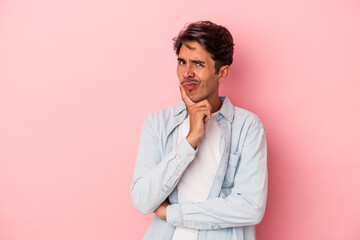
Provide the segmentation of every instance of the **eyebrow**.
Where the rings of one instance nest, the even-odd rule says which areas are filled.
[[[200,60],[191,60],[191,62],[196,64],[197,63],[205,64],[205,62]],[[187,62],[182,58],[177,58],[178,61],[182,61]]]

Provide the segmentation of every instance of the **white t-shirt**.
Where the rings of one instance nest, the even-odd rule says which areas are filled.
[[[210,191],[221,159],[221,130],[216,119],[217,112],[212,114],[212,117],[205,123],[205,135],[197,145],[198,149],[196,156],[186,169],[177,186],[179,202],[189,201],[194,202],[201,202],[207,200]],[[174,233],[172,240],[196,240],[197,238],[198,230],[186,228],[177,227]],[[180,126],[179,124],[179,130],[177,142],[178,144],[185,139],[189,131],[189,118],[188,115]]]

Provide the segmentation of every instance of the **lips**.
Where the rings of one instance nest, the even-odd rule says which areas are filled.
[[[183,83],[183,87],[187,90],[193,90],[197,85],[197,83],[195,82],[186,82],[188,83]]]

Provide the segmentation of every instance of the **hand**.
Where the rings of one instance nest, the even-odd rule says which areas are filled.
[[[207,99],[201,101],[197,103],[194,103],[187,95],[181,84],[180,86],[180,90],[182,99],[184,102],[188,111],[190,122],[190,129],[188,134],[186,138],[192,147],[195,149],[198,144],[199,141],[204,137],[205,133],[205,124],[211,117],[212,112],[212,108],[210,104]]]
[[[166,207],[170,204],[168,200],[165,200],[154,212],[156,215],[163,219],[166,219]]]

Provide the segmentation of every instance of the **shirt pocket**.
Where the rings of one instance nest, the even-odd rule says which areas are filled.
[[[238,164],[239,164],[240,158],[240,154],[236,153],[230,153],[229,157],[228,164],[226,172],[223,183],[223,188],[232,188],[234,185],[234,179]]]

